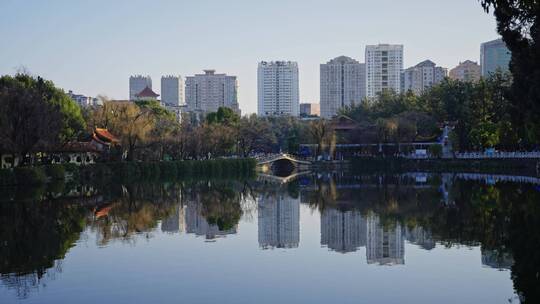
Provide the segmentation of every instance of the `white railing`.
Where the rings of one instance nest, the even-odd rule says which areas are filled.
[[[540,184],[540,178],[536,177],[526,176],[519,176],[503,175],[491,174],[469,173],[459,173],[455,175],[458,178],[466,180],[482,180],[488,183],[505,182],[522,183],[526,183],[538,185]]]
[[[513,175],[495,174],[471,173],[442,173],[441,175],[444,179],[446,178],[451,179],[455,178],[465,180],[477,181],[481,181],[488,184],[492,184],[500,182],[509,182],[516,183],[529,184],[540,185],[540,177],[528,176]],[[408,172],[401,175],[413,178],[417,180],[429,176],[438,175],[433,173],[421,172]]]
[[[492,153],[478,152],[465,152],[463,153],[456,153],[454,158],[461,159],[540,159],[540,152],[496,152]],[[412,153],[414,154],[402,155],[402,157],[410,159],[432,159],[437,157],[429,155],[419,155]],[[443,158],[453,158],[449,155],[443,155]]]
[[[467,152],[463,153],[456,153],[456,158],[461,159],[535,159],[540,158],[540,152],[496,152],[492,153],[478,152]]]

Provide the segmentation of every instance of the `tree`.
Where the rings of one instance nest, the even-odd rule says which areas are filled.
[[[496,18],[498,31],[511,53],[510,70],[514,78],[511,91],[511,99],[513,103],[510,114],[513,123],[517,128],[526,145],[540,144],[540,19],[540,2],[531,0],[479,0],[487,13],[492,9]]]
[[[232,109],[225,107],[219,107],[218,111],[209,113],[206,117],[206,121],[210,124],[218,124],[235,125],[239,122],[240,118],[238,114],[235,113]]]
[[[147,100],[135,102],[143,110],[148,110],[153,121],[152,127],[148,135],[147,146],[149,154],[154,154],[154,158],[161,160],[163,159],[165,146],[169,144],[173,140],[172,137],[180,129],[180,125],[175,114],[161,106],[157,100]]]
[[[276,137],[272,130],[271,125],[266,119],[259,118],[254,114],[250,116],[242,118],[239,123],[238,136],[238,151],[243,157],[247,157],[251,152],[270,152],[277,141]]]
[[[0,148],[14,153],[23,157],[32,151],[38,149],[54,147],[76,138],[84,128],[84,121],[79,107],[61,90],[55,87],[53,83],[40,77],[34,77],[17,73],[16,77],[4,76],[0,78]]]
[[[227,125],[219,124],[212,124],[204,123],[200,126],[202,137],[202,151],[204,156],[211,157],[215,157],[228,155],[232,154],[235,146],[236,140],[236,129],[233,128]]]
[[[114,134],[119,137],[122,146],[127,154],[127,160],[134,160],[134,153],[144,141],[148,140],[150,132],[153,128],[154,120],[152,109],[147,107],[141,107],[134,103],[130,102],[121,102],[105,101],[102,107],[92,112],[90,121],[94,124],[92,127],[100,127],[109,129]]]
[[[408,142],[412,142],[415,140],[417,132],[416,124],[412,121],[406,119],[400,118],[402,119],[397,119],[396,138],[396,140],[398,144],[398,152],[401,152],[401,143]]]
[[[387,143],[391,141],[396,138],[397,124],[395,120],[381,118],[377,120],[378,138],[379,143]]]
[[[309,131],[313,139],[317,146],[315,156],[318,157],[324,150],[329,144],[332,138],[333,134],[333,129],[331,125],[328,121],[322,119],[320,120],[312,121],[309,125]]]

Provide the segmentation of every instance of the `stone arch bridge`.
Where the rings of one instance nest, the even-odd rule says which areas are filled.
[[[269,154],[258,157],[255,157],[257,164],[258,168],[263,172],[275,171],[276,170],[286,168],[290,169],[292,171],[300,169],[300,170],[309,169],[312,163],[311,161],[304,160],[300,159],[288,154],[280,153],[282,154]]]

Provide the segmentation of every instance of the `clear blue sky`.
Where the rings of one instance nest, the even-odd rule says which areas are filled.
[[[209,68],[239,77],[239,104],[244,113],[256,112],[256,74],[257,62],[263,60],[297,60],[300,68],[300,90],[301,102],[319,102],[319,64],[339,55],[347,55],[363,62],[365,44],[392,43],[405,44],[405,67],[410,66],[428,58],[442,66],[451,67],[466,59],[479,61],[479,43],[497,38],[494,17],[483,12],[478,0],[370,0],[228,0],[113,0],[76,1],[72,0],[0,0],[0,74],[12,74],[22,65],[32,73],[52,80],[60,87],[88,95],[102,94],[117,99],[128,98],[128,77],[133,74],[152,75],[154,90],[159,93],[161,74],[193,75]]]

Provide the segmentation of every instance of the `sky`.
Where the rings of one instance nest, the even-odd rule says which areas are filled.
[[[319,65],[343,54],[364,62],[365,45],[382,43],[403,44],[405,68],[429,59],[441,66],[451,68],[465,60],[479,61],[480,43],[498,38],[494,17],[484,12],[477,0],[370,0],[227,0],[99,0],[85,1],[63,0],[0,0],[0,75],[13,74],[23,67],[31,73],[52,80],[60,88],[91,96],[103,95],[116,99],[127,99],[129,76],[139,74],[152,76],[153,90],[160,94],[160,79],[162,75],[193,75],[205,69],[214,69],[219,73],[237,76],[239,85],[238,99],[243,113],[255,113],[257,108],[257,92],[256,71],[258,61],[284,60],[297,61],[299,65],[300,102],[319,102]]]

